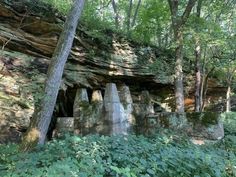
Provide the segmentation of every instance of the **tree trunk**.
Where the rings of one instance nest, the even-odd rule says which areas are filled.
[[[129,8],[127,12],[127,34],[129,37],[130,32],[131,18],[132,11],[133,1],[131,0],[129,2]]]
[[[199,112],[200,110],[201,104],[200,100],[201,84],[201,79],[200,64],[201,54],[201,50],[199,38],[196,38],[195,49],[195,112]]]
[[[201,107],[201,101],[200,97],[201,89],[201,72],[200,67],[201,53],[201,49],[200,40],[198,36],[196,36],[195,39],[195,112],[199,112]],[[197,7],[197,17],[200,18],[201,14],[201,10],[202,0],[198,0]],[[198,26],[196,29],[197,32],[199,31]],[[197,35],[199,34],[195,34]]]
[[[203,59],[201,69],[202,74],[201,72],[200,87],[200,95],[199,99],[200,103],[200,113],[202,109],[201,110],[203,103],[203,92],[205,80],[204,81],[205,77],[205,71],[206,59],[206,55],[207,49],[205,46],[203,54]]]
[[[176,107],[176,111],[179,112],[184,112],[184,97],[183,80],[183,74],[182,67],[183,53],[182,55],[183,47],[183,35],[181,30],[175,32],[175,39],[177,46],[175,52],[175,56],[176,60],[175,65],[175,89]]]
[[[47,77],[44,92],[44,96],[41,101],[39,109],[35,113],[33,117],[29,127],[24,137],[20,148],[24,151],[30,150],[38,144],[41,145],[45,143],[45,139],[51,119],[56,101],[58,93],[65,64],[69,55],[72,45],[79,18],[80,18],[81,14],[84,4],[84,0],[76,0],[70,11],[68,15],[65,23],[64,28],[61,34],[48,69]]]
[[[139,0],[136,8],[134,16],[132,22],[131,27],[134,27],[138,13],[141,3],[141,0]]]
[[[226,79],[227,77],[227,85],[226,100],[226,112],[230,112],[231,110],[231,87],[232,81],[234,77],[234,74],[236,70],[236,67],[235,67],[231,70],[228,68]]]
[[[230,84],[228,84],[226,96],[226,112],[230,112],[231,110],[231,101],[230,103],[231,99],[231,95],[230,97],[231,92],[231,88]]]
[[[115,16],[115,24],[117,30],[119,27],[119,16],[116,2],[114,1],[116,0],[112,0],[112,5]]]
[[[210,74],[214,71],[215,67],[211,68],[211,69],[207,74],[206,76],[203,76],[202,83],[203,84],[202,91],[202,104],[200,110],[200,112],[203,112],[205,107],[205,102],[207,93],[208,85],[208,81]]]
[[[174,37],[176,46],[175,53],[175,87],[176,107],[176,111],[179,112],[184,112],[184,98],[183,79],[183,74],[182,67],[183,53],[182,55],[183,49],[183,28],[191,12],[193,7],[195,4],[197,0],[189,0],[185,9],[182,15],[179,15],[179,0],[168,0],[169,5],[170,9],[172,22],[172,26],[174,31]]]

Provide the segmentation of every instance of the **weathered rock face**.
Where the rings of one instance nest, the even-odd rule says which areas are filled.
[[[74,119],[77,123],[74,127],[74,132],[82,134],[94,133],[98,133],[107,135],[124,134],[131,132],[146,134],[150,134],[154,133],[161,128],[166,128],[182,132],[184,132],[191,137],[203,139],[218,140],[224,137],[224,130],[223,125],[220,119],[221,118],[221,114],[213,112],[195,113],[181,113],[167,112],[155,113],[148,91],[143,91],[140,96],[140,102],[134,103],[128,87],[129,86],[123,85],[117,90],[116,84],[112,83],[108,83],[105,90],[104,99],[103,98],[101,92],[97,90],[93,91],[91,102],[90,104],[89,101],[86,88],[77,90],[74,106],[74,112],[76,112]],[[70,132],[72,126],[68,126],[66,122],[71,122],[72,117],[58,118],[57,123],[62,130],[66,127]],[[96,104],[94,106],[94,100],[96,100]],[[136,106],[136,110],[132,108]],[[69,121],[61,121],[67,119]]]
[[[88,105],[89,103],[88,95],[87,92],[86,88],[82,88],[77,90],[74,102],[73,109],[73,116],[75,117],[79,117],[81,116],[82,118],[81,112],[84,112],[80,109],[82,109],[81,106],[82,105]]]
[[[91,32],[82,25],[78,27],[73,46],[70,56],[66,65],[56,107],[55,106],[54,117],[72,117],[75,132],[85,134],[95,132],[111,132],[127,131],[119,128],[112,130],[105,128],[103,124],[116,121],[114,112],[119,112],[123,120],[128,120],[128,124],[136,124],[145,122],[145,117],[149,114],[156,112],[170,111],[174,110],[173,100],[174,96],[170,77],[161,80],[148,69],[150,63],[162,56],[166,55],[166,58],[172,58],[168,53],[154,47],[149,47],[135,44],[116,34],[106,34],[104,38]],[[19,140],[20,135],[28,126],[34,110],[42,96],[43,85],[46,76],[47,68],[61,32],[63,21],[65,19],[54,14],[52,9],[42,7],[36,8],[29,5],[30,1],[23,0],[23,1],[4,0],[0,2],[0,46],[4,49],[0,51],[0,143],[11,139],[15,141]],[[118,90],[116,93],[113,85],[106,86],[107,83],[116,83]],[[108,94],[109,88],[115,95]],[[128,131],[130,126],[126,126]],[[65,122],[61,121],[61,125]]]
[[[119,93],[120,101],[124,108],[125,120],[127,120],[129,124],[133,125],[136,124],[136,119],[133,113],[134,109],[133,101],[129,87],[126,85],[122,85],[119,89]]]
[[[193,137],[208,139],[217,140],[222,139],[224,136],[224,131],[223,124],[221,121],[221,114],[219,113],[214,112],[192,113],[180,113],[166,112],[162,112],[164,113],[153,114],[155,115],[150,115],[146,117],[145,125],[142,129],[142,133],[146,131],[148,133],[155,131],[155,129],[160,128],[160,127],[173,129],[178,130],[184,132]]]
[[[141,84],[144,83],[151,83],[152,86],[156,87],[163,84],[155,76],[155,75],[147,70],[147,62],[141,61],[151,56],[161,55],[161,50],[149,47],[147,52],[145,52],[146,47],[142,46],[136,46],[123,38],[115,35],[106,35],[106,40],[101,39],[91,34],[82,25],[78,28],[78,32],[74,40],[74,45],[72,49],[71,54],[67,63],[64,74],[64,78],[67,84],[90,88],[99,87],[97,88],[104,87],[106,83],[120,81],[122,80],[131,83]],[[36,12],[25,4],[24,1],[15,4],[14,1],[0,2],[0,17],[1,21],[0,28],[0,45],[5,45],[6,48],[35,56],[49,60],[52,55],[61,31],[62,21],[52,13],[50,17],[42,16],[43,12],[49,10],[42,9],[42,12]],[[43,59],[38,62],[46,67],[48,65],[48,61]],[[26,9],[22,12],[20,9],[22,5]],[[28,11],[29,15],[25,16],[24,11]]]
[[[22,131],[25,131],[29,124],[32,115],[34,111],[34,105],[35,101],[33,93],[35,88],[29,86],[30,79],[26,75],[22,74],[20,69],[27,61],[22,61],[18,58],[13,59],[7,54],[9,53],[4,53],[4,57],[0,57],[0,143],[11,141],[18,141]]]
[[[112,83],[108,83],[105,90],[104,99],[103,98],[100,90],[93,90],[90,103],[88,97],[87,90],[83,88],[77,90],[74,103],[74,128],[75,133],[85,134],[92,133],[97,133],[109,135],[122,134],[127,134],[131,126],[132,122],[134,126],[134,121],[132,115],[131,117],[132,111],[130,108],[133,105],[128,105],[128,108],[124,108],[124,107],[120,100],[117,89],[116,84]],[[130,94],[129,97],[126,101],[130,102],[129,104],[132,104],[132,99]],[[61,122],[61,118],[57,122],[60,126]],[[125,92],[123,96],[127,95],[129,93]],[[126,85],[126,91],[129,90]]]
[[[0,133],[3,138],[0,137],[0,142],[9,138],[4,134],[10,134],[9,131],[20,133],[27,128],[35,108],[42,95],[43,84],[46,76],[47,68],[59,37],[64,19],[54,14],[52,9],[42,6],[35,8],[35,6],[31,6],[29,1],[10,1],[2,0],[0,4],[0,46],[4,49],[0,51],[0,124],[1,128]],[[86,88],[92,90],[100,90],[101,94],[105,91],[106,83],[114,82],[119,84],[124,83],[128,86],[132,92],[134,97],[145,88],[155,90],[163,88],[168,88],[170,84],[169,80],[164,83],[158,80],[155,75],[147,70],[148,64],[145,60],[149,61],[162,54],[162,51],[154,48],[143,46],[138,46],[115,34],[107,34],[105,39],[95,35],[81,25],[78,29],[78,33],[75,37],[74,44],[63,75],[63,81],[61,87],[61,94],[58,98],[58,104],[55,109],[55,117],[73,116],[77,117],[78,111],[74,110],[74,116],[72,111],[75,95],[69,95],[69,90],[73,89]],[[89,109],[95,109],[98,115],[102,114],[100,110],[103,104],[95,99],[92,103],[93,107],[88,106]],[[127,101],[127,109],[123,110],[130,113],[132,109]],[[128,120],[133,121],[132,115]],[[91,112],[87,110],[87,115]],[[95,120],[95,116],[90,118]],[[170,94],[172,90],[168,89]],[[82,108],[75,106],[79,109]]]

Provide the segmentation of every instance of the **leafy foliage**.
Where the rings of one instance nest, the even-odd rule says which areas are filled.
[[[54,140],[43,147],[39,147],[36,151],[29,153],[21,153],[17,152],[16,145],[0,145],[1,159],[1,164],[0,168],[2,176],[125,176],[129,177],[142,176],[160,176],[164,177],[173,176],[215,176],[219,177],[228,176],[232,176],[236,174],[235,168],[236,162],[236,150],[228,148],[228,146],[232,147],[236,143],[226,139],[225,142],[218,145],[196,146],[185,140],[180,137],[177,138],[170,135],[160,136],[149,138],[131,135],[127,136],[115,136],[111,137],[94,135],[85,137],[67,136],[62,140]]]
[[[230,112],[222,114],[222,116],[224,124],[225,134],[227,135],[231,135],[236,136],[236,113],[234,112]]]
[[[40,0],[43,2],[50,5],[56,9],[63,14],[64,14],[66,15],[70,8],[73,1],[71,0]]]

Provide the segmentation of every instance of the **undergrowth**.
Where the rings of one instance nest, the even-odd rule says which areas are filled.
[[[130,177],[141,176],[146,177],[150,176],[171,177],[204,177],[211,176],[213,177],[236,176],[236,150],[235,148],[236,142],[231,140],[234,137],[229,137],[224,140],[213,145],[208,145],[200,146],[194,145],[185,139],[173,137],[172,135],[158,136],[150,138],[132,135],[126,136],[114,136],[112,137],[95,135],[83,137],[71,136],[67,135],[64,139],[51,141],[44,146],[37,148],[34,152],[26,153],[22,153],[18,152],[18,145],[0,145],[0,172],[1,176],[53,176],[78,176],[82,177],[93,176],[123,176]]]
[[[40,1],[50,5],[54,8],[56,9],[61,13],[65,15],[66,15],[71,7],[73,1],[71,0],[40,0]]]

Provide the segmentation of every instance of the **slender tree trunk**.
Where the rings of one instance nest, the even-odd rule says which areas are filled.
[[[127,34],[129,37],[130,32],[131,18],[133,3],[133,1],[131,0],[129,2],[129,8],[127,12]]]
[[[203,112],[205,107],[205,103],[207,91],[208,85],[208,77],[204,76],[203,75],[202,84],[201,101],[202,101],[200,109],[200,112]]]
[[[131,27],[134,27],[138,13],[141,3],[141,0],[139,0],[136,8],[132,22]]]
[[[202,71],[201,75],[200,86],[200,95],[199,99],[200,103],[200,112],[203,110],[201,109],[203,104],[203,93],[204,89],[205,77],[205,71],[206,57],[206,46],[204,49],[203,60],[201,68],[201,73]]]
[[[44,96],[41,101],[41,105],[37,111],[36,111],[28,129],[24,137],[20,148],[24,151],[29,150],[36,146],[38,144],[44,144],[46,136],[51,119],[56,101],[58,93],[65,64],[69,55],[72,45],[79,18],[80,18],[81,14],[84,4],[84,0],[75,0],[70,12],[67,17],[64,27],[53,55],[52,60],[49,66],[45,85]]]
[[[215,67],[211,68],[211,69],[207,74],[205,77],[203,76],[204,77],[203,81],[203,86],[202,91],[203,89],[202,94],[202,104],[200,110],[200,112],[203,112],[205,107],[205,103],[207,92],[208,86],[208,82],[210,74],[214,71]]]
[[[200,67],[201,53],[201,49],[200,40],[198,36],[196,36],[195,39],[195,112],[199,112],[200,111],[201,103],[200,97],[201,87],[201,72]],[[201,10],[202,0],[198,0],[197,7],[197,17],[200,18],[201,14]],[[197,32],[199,31],[198,26],[196,30]]]
[[[226,112],[230,112],[231,110],[231,98],[230,93],[231,95],[231,88],[230,84],[228,84],[226,96]]]
[[[201,54],[201,50],[199,38],[196,38],[195,51],[195,112],[199,112],[200,110],[201,104],[200,100],[201,84],[201,79],[200,64]]]
[[[119,15],[116,2],[114,1],[116,0],[112,0],[112,5],[115,16],[115,24],[117,30],[119,27]]]
[[[231,87],[232,81],[234,77],[234,74],[236,70],[236,68],[235,66],[232,70],[228,69],[227,74],[227,85],[226,100],[226,112],[230,112],[231,110]]]

